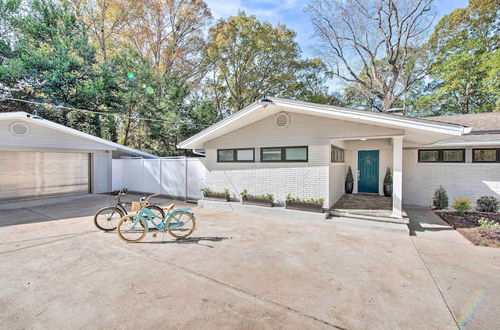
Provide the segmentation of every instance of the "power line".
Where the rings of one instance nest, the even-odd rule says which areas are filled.
[[[138,120],[147,121],[158,122],[162,122],[173,125],[178,125],[178,123],[166,120],[149,118],[140,118],[137,116],[129,116],[124,114],[114,113],[84,109],[65,106],[33,101],[19,99],[7,97],[3,97],[0,101],[4,100],[8,100],[26,103],[31,104],[47,106],[53,108],[66,109],[74,111],[78,111],[88,113],[92,113],[105,115],[110,116],[120,116],[126,119]],[[194,126],[204,128],[212,125],[205,125],[191,124]]]

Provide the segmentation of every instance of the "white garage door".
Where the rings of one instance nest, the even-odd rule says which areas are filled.
[[[58,195],[63,195],[84,194],[89,192],[89,154],[85,153],[30,152],[10,152],[0,151],[0,200],[10,200],[24,198]]]

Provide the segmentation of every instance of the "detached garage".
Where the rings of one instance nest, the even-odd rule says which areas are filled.
[[[103,193],[112,191],[112,159],[126,157],[158,158],[157,156],[108,141],[23,112],[12,112],[10,113],[0,113],[0,202],[21,199],[93,193]]]

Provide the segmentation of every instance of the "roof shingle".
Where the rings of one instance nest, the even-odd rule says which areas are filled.
[[[472,131],[468,134],[479,134],[496,133],[500,133],[500,112],[488,112],[484,113],[467,114],[455,115],[451,115],[428,117],[423,117],[422,119],[440,122],[445,123],[456,124],[465,126],[472,127]]]

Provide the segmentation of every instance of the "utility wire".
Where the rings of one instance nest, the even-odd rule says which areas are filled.
[[[178,123],[166,120],[159,119],[145,118],[140,118],[137,116],[130,116],[123,114],[106,112],[84,109],[52,104],[46,103],[19,99],[7,97],[3,97],[0,101],[4,100],[8,100],[26,103],[31,104],[47,106],[53,108],[66,109],[74,111],[78,111],[82,112],[99,114],[106,115],[120,116],[126,119],[138,120],[147,121],[158,122],[162,122],[173,125],[178,125]],[[203,125],[193,124],[193,126],[204,128],[212,125]]]

